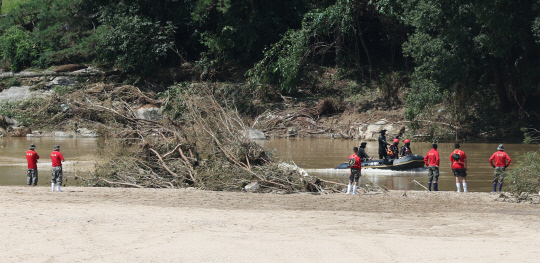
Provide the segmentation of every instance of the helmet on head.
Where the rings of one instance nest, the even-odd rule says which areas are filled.
[[[29,147],[31,149],[35,149],[36,147],[36,145],[32,143]]]
[[[498,150],[504,150],[504,145],[502,144],[500,144],[497,149]]]
[[[392,141],[395,143],[399,143],[399,138],[398,140],[397,138]]]
[[[60,146],[59,145],[55,145],[53,149],[55,150],[59,150],[60,148]]]
[[[405,143],[410,143],[410,140],[409,139],[405,139],[404,142]]]

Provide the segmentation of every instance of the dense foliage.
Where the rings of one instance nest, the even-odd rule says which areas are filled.
[[[150,78],[164,68],[172,68],[181,71],[196,68],[200,73],[179,75],[207,79],[207,75],[220,74],[224,80],[237,80],[243,77],[256,88],[263,86],[275,87],[283,93],[301,96],[300,90],[318,85],[315,80],[327,68],[334,68],[338,78],[345,78],[361,86],[377,87],[391,106],[397,104],[397,93],[405,93],[407,109],[405,117],[411,120],[411,127],[415,129],[438,123],[446,133],[461,137],[482,133],[494,137],[515,137],[521,133],[520,128],[538,128],[540,91],[539,62],[536,58],[540,56],[540,4],[538,0],[429,1],[425,0],[276,0],[272,1],[254,0],[138,0],[134,1],[76,0],[34,0],[30,1],[4,1],[6,16],[0,17],[0,66],[5,70],[17,71],[31,66],[41,68],[70,63],[94,63],[104,69],[115,69],[135,78]]]

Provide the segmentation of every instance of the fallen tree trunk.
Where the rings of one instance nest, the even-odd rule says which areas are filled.
[[[12,72],[0,73],[0,79],[13,78],[15,77],[20,78],[31,78],[35,77],[52,76],[71,76],[86,77],[95,76],[101,74],[102,72],[93,71],[83,72],[59,72],[49,71],[45,71],[43,72],[24,72],[14,73]]]

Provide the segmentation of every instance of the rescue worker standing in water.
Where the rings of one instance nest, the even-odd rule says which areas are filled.
[[[380,159],[385,159],[387,155],[387,146],[391,144],[386,141],[386,139],[385,134],[387,130],[381,130],[380,133],[381,134],[378,139],[379,145],[378,153]]]
[[[504,152],[504,145],[500,144],[497,149],[498,151],[493,154],[489,160],[490,163],[495,170],[494,171],[493,188],[493,192],[491,193],[495,193],[497,189],[497,182],[499,185],[499,192],[501,192],[505,175],[505,169],[510,165],[511,161],[511,160],[507,153]],[[493,160],[495,160],[495,163],[493,163]]]
[[[400,156],[402,157],[412,155],[412,152],[410,148],[410,141],[409,139],[405,139],[404,141],[405,145],[401,147],[400,152]]]
[[[399,138],[398,140],[397,138],[393,140],[393,144],[391,145],[390,146],[388,152],[389,157],[393,159],[397,159],[398,157],[399,150],[398,146],[399,142]]]

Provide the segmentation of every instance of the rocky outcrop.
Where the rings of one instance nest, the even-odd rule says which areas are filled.
[[[9,102],[25,100],[27,99],[39,97],[44,97],[52,95],[52,91],[41,91],[43,90],[36,91],[32,91],[30,86],[26,86],[16,87],[15,86],[3,90],[0,94],[0,103],[5,102]]]

